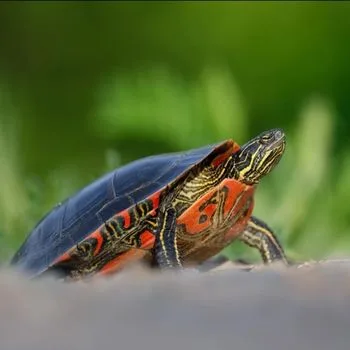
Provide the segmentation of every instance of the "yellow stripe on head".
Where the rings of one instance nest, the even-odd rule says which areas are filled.
[[[235,169],[231,171],[232,177],[236,178],[241,181],[248,184],[255,184],[259,182],[261,178],[270,172],[279,162],[284,152],[286,142],[285,135],[281,129],[272,129],[261,134],[244,145],[241,148],[229,161],[231,164],[229,165]]]

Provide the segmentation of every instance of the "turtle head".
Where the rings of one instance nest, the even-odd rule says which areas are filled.
[[[259,135],[242,146],[240,150],[233,156],[234,164],[233,166],[234,170],[234,178],[246,184],[256,184],[276,166],[280,160],[284,152],[286,143],[284,132],[280,129],[273,129],[264,132]]]

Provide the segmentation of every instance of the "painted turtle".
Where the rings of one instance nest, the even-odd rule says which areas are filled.
[[[11,264],[35,277],[47,272],[58,272],[69,279],[79,279],[98,274],[114,273],[130,262],[141,259],[159,268],[176,268],[199,265],[215,255],[236,239],[258,249],[265,264],[278,260],[288,263],[283,250],[271,229],[262,221],[252,216],[254,191],[260,179],[271,171],[279,161],[285,149],[285,135],[281,129],[273,129],[259,135],[241,147],[232,140],[188,151],[147,157],[133,162],[109,173],[81,190],[48,213],[37,225],[12,259]]]

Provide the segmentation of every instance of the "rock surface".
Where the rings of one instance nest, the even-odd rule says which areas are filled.
[[[51,280],[29,281],[12,271],[1,271],[0,300],[0,350],[61,350],[65,349],[80,350],[120,349],[205,350],[228,349],[251,350],[314,350],[350,350],[350,261],[335,262],[305,265],[300,268],[257,268],[247,272],[232,268],[205,273],[190,271],[171,273],[151,273],[142,269],[131,270],[107,280],[97,279],[88,283],[63,283]]]

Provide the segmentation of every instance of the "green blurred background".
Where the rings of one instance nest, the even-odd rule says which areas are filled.
[[[0,4],[0,235],[0,258],[5,262],[39,219],[54,205],[107,171],[127,162],[150,154],[183,150],[230,138],[242,143],[265,129],[276,127],[285,128],[288,140],[287,150],[278,168],[262,182],[257,192],[255,213],[264,219],[275,229],[290,255],[302,259],[350,255],[350,143],[349,139],[350,47],[350,2],[61,2],[4,2]],[[236,242],[224,252],[228,255],[256,259],[257,255]]]

